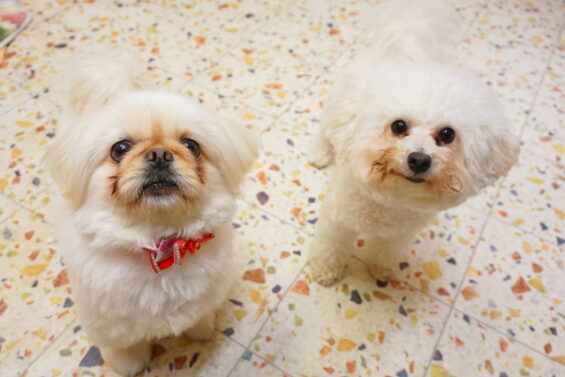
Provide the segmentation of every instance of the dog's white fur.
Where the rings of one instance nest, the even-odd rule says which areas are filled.
[[[194,102],[177,94],[147,88],[140,65],[128,55],[113,51],[99,57],[89,56],[81,58],[70,72],[67,114],[46,157],[62,195],[57,214],[59,240],[64,260],[70,276],[78,316],[90,339],[102,348],[103,354],[122,375],[134,375],[150,361],[150,340],[184,332],[196,339],[208,339],[213,333],[215,311],[225,299],[231,285],[233,231],[230,220],[235,212],[239,185],[257,154],[256,139],[246,130],[221,120]],[[190,181],[186,182],[190,203],[184,204],[175,198],[148,199],[131,208],[124,200],[139,188],[123,183],[123,199],[117,199],[110,194],[108,179],[116,168],[109,157],[111,146],[124,137],[141,140],[149,136],[148,124],[156,123],[159,132],[186,131],[200,144],[205,155],[206,182],[201,184]],[[195,255],[187,255],[183,264],[155,274],[142,247],[153,246],[163,237],[174,235],[186,238],[197,238],[205,233],[213,233],[215,238],[205,243]]]
[[[310,160],[319,168],[325,167],[335,159],[336,165],[330,181],[330,193],[322,205],[315,238],[310,251],[309,261],[314,279],[322,285],[331,285],[341,278],[345,270],[345,253],[353,249],[354,240],[361,234],[369,238],[368,253],[364,257],[373,276],[382,279],[389,278],[398,254],[407,251],[417,231],[426,224],[440,211],[460,204],[506,173],[516,161],[519,148],[518,139],[511,133],[508,121],[493,91],[473,75],[454,66],[449,60],[458,40],[458,17],[445,2],[436,0],[387,0],[366,15],[372,24],[371,41],[366,52],[347,68],[326,102],[319,132],[310,151]],[[409,182],[405,177],[413,178],[407,163],[407,155],[412,152],[424,152],[432,157],[432,167],[422,176],[427,181],[420,183]],[[448,145],[436,143],[437,131],[448,125],[456,131],[455,141]],[[392,135],[391,123],[398,119],[405,120],[409,126],[409,133],[403,137]]]

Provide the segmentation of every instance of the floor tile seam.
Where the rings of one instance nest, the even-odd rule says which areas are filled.
[[[258,112],[263,115],[268,116],[275,121],[279,120],[283,115],[287,113],[290,108],[301,98],[304,93],[304,89],[302,89],[295,99],[291,101],[286,105],[282,108],[281,112],[275,115],[263,109],[259,106],[242,102],[238,100],[234,100],[250,109],[254,110]],[[225,96],[225,94],[220,93],[214,88],[203,83],[194,81],[196,83],[200,86],[206,89],[211,91],[217,95]],[[323,72],[312,75],[315,76],[310,83],[303,88],[310,88],[313,82],[315,82],[318,78]],[[209,70],[205,70],[201,73],[207,72]]]
[[[292,107],[306,96],[309,91],[317,84],[318,84],[320,79],[325,75],[330,74],[328,70],[323,69],[319,70],[315,77],[310,83],[307,87],[305,87],[302,91],[292,103],[291,102],[284,112],[277,116],[271,124],[268,129],[266,129],[264,133],[266,133],[274,129],[277,122],[281,121],[284,116],[287,115]],[[341,52],[330,64],[332,64],[336,62],[343,56],[348,52],[352,50],[352,47]],[[336,74],[339,74],[340,69]]]
[[[267,117],[268,122],[268,126],[257,134],[260,135],[266,132],[271,125],[279,119],[275,117],[262,111],[250,106],[243,102],[236,99],[223,98],[228,102],[237,104],[244,107],[249,110],[259,112],[262,116]],[[189,81],[182,86],[180,90],[185,90],[191,85],[195,86],[201,89],[207,90],[211,92],[218,97],[223,96],[222,94],[198,82],[189,79]],[[233,121],[240,125],[243,125],[243,122],[233,119]],[[227,116],[223,116],[222,112],[217,112],[224,118],[228,118]],[[179,75],[168,71],[167,72],[177,76]],[[211,108],[209,111],[213,111]]]
[[[39,355],[33,360],[28,365],[23,371],[21,375],[22,376],[26,375],[30,368],[37,362],[38,362],[41,357],[54,345],[56,341],[60,339],[66,331],[72,327],[78,319],[75,315],[73,320],[62,330],[58,333],[58,334],[47,346],[43,348]]]
[[[254,106],[238,100],[231,100],[248,108],[257,111],[261,114],[269,117],[271,121],[268,127],[263,130],[260,134],[264,134],[272,129],[278,121],[280,121],[296,103],[303,98],[306,93],[314,86],[323,75],[327,73],[322,66],[322,67],[315,66],[309,63],[305,63],[306,66],[313,69],[320,68],[316,73],[314,78],[312,80],[300,93],[295,100],[290,102],[285,109],[275,116],[259,107]],[[205,70],[202,70],[199,74],[194,76],[190,81],[193,84],[210,91],[218,96],[223,96],[217,90],[203,83],[196,81],[197,76],[201,75],[213,68]],[[345,53],[351,50],[351,48],[346,48],[335,58],[334,58],[330,64],[337,62]],[[238,45],[240,46],[244,45],[246,37],[241,37],[240,41],[244,41]],[[229,53],[226,51],[220,55],[219,60]],[[285,56],[279,51],[273,50],[278,56]],[[269,45],[264,47],[272,49]]]
[[[466,312],[460,308],[454,307],[454,311],[467,316],[474,321],[508,339],[511,339],[512,341],[517,343],[536,353],[537,354],[558,364],[565,370],[565,365],[554,359],[550,356],[543,353],[527,343],[523,341],[516,336],[512,336],[499,329],[485,321],[473,315]]]
[[[483,12],[487,11],[488,4],[490,0],[483,0],[483,2],[479,9],[477,13],[472,19],[466,26],[463,33],[464,33],[464,39],[467,39],[470,33],[470,32],[475,25],[475,24],[483,13]]]
[[[39,17],[35,14],[33,10],[29,9],[25,9],[30,12],[32,16],[31,22],[30,23],[26,29],[23,30],[33,31],[35,28],[48,21],[71,8],[73,4],[67,4],[57,11],[53,13],[48,16],[43,16]],[[9,48],[9,46],[13,41],[8,45]]]
[[[497,217],[499,216],[492,216],[492,219],[502,224],[513,228],[518,231],[525,233],[529,235],[540,239],[558,248],[562,249],[564,246],[559,245],[556,240],[552,240],[546,235],[541,235],[534,231],[529,230],[513,224],[507,220]],[[494,215],[494,208],[489,214]],[[565,235],[561,235],[564,237],[565,239]]]
[[[255,203],[247,199],[240,199],[244,202],[262,211],[270,216],[275,218],[280,221],[284,222],[284,225],[293,228],[293,229],[302,233],[306,236],[311,237],[314,235],[314,232],[309,232],[306,230],[298,226],[293,224],[286,219],[283,218],[273,212],[271,212],[271,210],[260,207]]]
[[[556,44],[549,54],[546,59],[544,68],[538,83],[533,97],[529,105],[527,115],[520,129],[518,137],[521,140],[527,125],[531,117],[540,92],[543,86],[543,82],[544,82],[552,60],[555,53],[558,48],[558,44]],[[563,30],[563,26],[557,34],[556,40],[559,41],[561,37]]]
[[[262,360],[267,364],[273,367],[283,373],[288,377],[294,377],[292,374],[286,371],[280,367],[266,359],[256,352],[250,349],[245,347],[242,343],[234,339],[230,338],[229,339],[233,342],[237,344],[241,347],[245,349],[242,355],[246,353],[244,352],[248,352],[252,354],[258,358]],[[236,367],[241,362],[242,358],[243,357],[240,357],[237,362]],[[233,372],[232,370],[227,376],[229,377]]]
[[[316,71],[308,85],[304,86],[303,88],[294,100],[289,103],[276,117],[272,115],[258,106],[247,104],[238,100],[234,100],[245,106],[261,113],[261,114],[269,116],[275,120],[275,121],[279,119],[300,99],[301,99],[306,90],[310,89],[312,86],[324,72],[323,67],[321,67],[308,63],[304,65],[308,68]],[[196,82],[196,79],[216,67],[211,67],[203,70],[193,77],[192,81],[200,86],[213,92],[217,95],[223,95],[212,87],[200,82]],[[269,49],[281,58],[285,58],[285,55],[281,52],[269,46],[264,46]],[[245,37],[242,36],[239,40],[239,43],[235,49],[236,50],[245,44]],[[218,56],[217,60],[219,61],[230,52],[226,51]],[[338,56],[338,58],[342,56],[343,52]]]
[[[205,73],[216,67],[223,58],[230,53],[230,50],[226,50],[214,58],[216,60],[211,67],[206,68],[199,71],[189,79],[192,82],[196,82],[194,81]],[[235,50],[244,45],[249,36],[252,35],[251,25],[250,25],[243,29],[241,35],[235,39],[237,40]],[[264,20],[258,23],[257,29],[258,29],[270,20]],[[200,86],[212,91],[217,94],[215,90],[207,86],[198,83]],[[172,12],[175,8],[168,8],[167,11]],[[162,68],[169,72],[173,73],[169,69]],[[268,113],[263,115],[269,115]],[[276,14],[279,12],[275,12]]]
[[[448,314],[447,315],[446,320],[431,351],[431,355],[422,375],[424,377],[425,377],[429,369],[432,362],[435,351],[439,345],[442,339],[450,319],[456,303],[459,297],[463,283],[471,266],[479,245],[482,241],[481,239],[491,216],[490,214],[486,216],[485,220],[481,226],[481,228],[474,243],[472,254],[467,262],[466,267],[463,272],[458,285],[452,302],[449,306]],[[496,191],[495,198],[500,190],[500,186]]]
[[[259,354],[255,352],[250,349],[247,349],[251,352],[257,357],[259,358],[265,362],[269,365],[281,372],[287,377],[294,377],[294,375],[280,367],[273,362],[271,362]]]
[[[534,95],[528,107],[528,112],[526,117],[520,128],[518,136],[521,141],[527,124],[528,124],[533,112],[540,92],[543,86],[543,82],[544,82],[547,75],[548,70],[556,50],[557,50],[557,44],[551,51],[548,56],[545,62],[545,65],[538,81]],[[557,40],[559,40],[564,29],[561,29],[557,34]]]
[[[3,218],[0,219],[0,224],[3,224],[9,220],[10,216],[20,211],[21,210],[25,210],[26,208],[22,206],[23,205],[19,203],[6,195],[2,192],[0,192],[0,196],[4,198],[9,201],[16,206],[15,210],[12,211],[3,215]]]
[[[0,117],[6,115],[14,110],[19,107],[26,105],[27,103],[32,101],[36,99],[31,96],[29,91],[24,89],[22,85],[22,83],[11,81],[10,82],[12,83],[17,86],[17,87],[16,91],[21,90],[26,93],[25,95],[25,99],[23,99],[12,104],[4,109],[0,109]]]
[[[53,224],[42,217],[39,216],[40,212],[39,211],[29,207],[27,206],[35,199],[31,198],[27,200],[24,203],[20,204],[21,208],[32,214],[37,216],[40,217],[41,221],[46,224],[53,226]],[[42,195],[48,191],[48,187],[46,187],[36,193],[35,196],[36,198]],[[59,194],[54,193],[53,196],[57,195]]]
[[[246,349],[249,349],[253,343],[257,338],[263,329],[274,313],[276,313],[286,297],[288,293],[296,283],[306,267],[306,263],[303,263],[301,268],[297,272],[295,276],[283,293],[280,299],[278,300],[273,308],[267,316],[259,328],[256,332],[254,337],[248,342]]]
[[[256,340],[266,324],[274,313],[278,310],[278,308],[286,296],[286,294],[296,282],[298,278],[304,269],[304,265],[299,271],[289,286],[288,286],[280,300],[276,304],[274,308],[272,309],[254,335],[248,343],[241,355],[227,374],[227,376],[230,376],[247,350],[253,351],[249,348],[255,340]]]

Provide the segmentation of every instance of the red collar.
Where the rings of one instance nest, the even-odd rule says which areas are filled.
[[[203,243],[214,238],[214,234],[204,234],[201,238],[195,239],[188,239],[172,237],[161,240],[155,249],[143,248],[143,250],[148,252],[151,266],[155,273],[158,273],[174,265],[182,265],[184,257],[187,252],[191,255],[194,255],[195,251],[200,249]]]

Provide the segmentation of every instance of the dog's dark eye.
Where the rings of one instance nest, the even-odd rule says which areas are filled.
[[[452,143],[455,137],[455,132],[452,128],[448,127],[444,127],[446,128],[441,129],[439,133],[438,134],[438,144],[448,144]]]
[[[391,125],[391,131],[396,135],[402,135],[406,134],[407,130],[407,123],[402,120],[395,120]]]
[[[190,150],[195,157],[199,157],[200,153],[200,147],[198,143],[194,140],[189,138],[182,138],[182,143],[186,148]]]
[[[123,157],[131,148],[133,144],[130,140],[121,140],[113,145],[111,149],[111,154],[110,152],[111,157],[114,161],[119,162]]]

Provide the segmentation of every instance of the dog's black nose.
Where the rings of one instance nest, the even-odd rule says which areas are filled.
[[[413,152],[408,155],[407,163],[410,169],[416,174],[422,173],[428,170],[431,166],[432,160],[430,156],[424,153],[418,152]]]
[[[151,165],[158,168],[164,168],[169,166],[174,159],[173,155],[170,151],[160,148],[156,148],[158,149],[153,149],[147,152],[144,157],[147,162]]]

